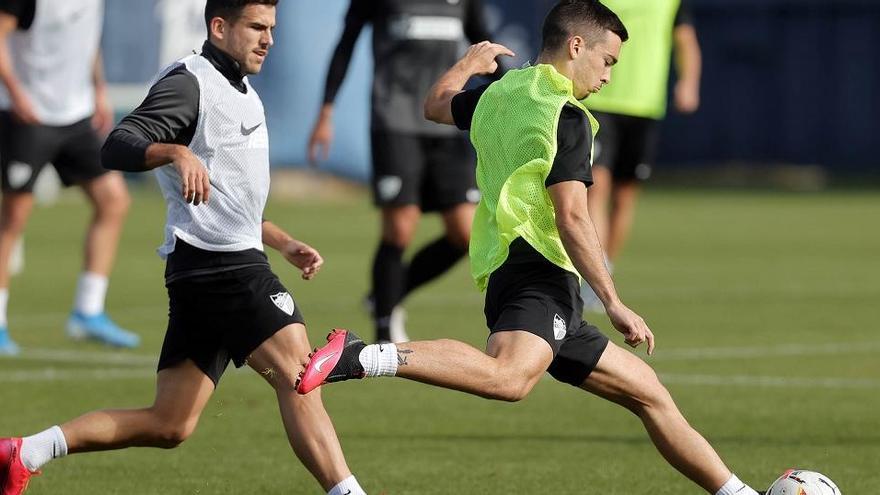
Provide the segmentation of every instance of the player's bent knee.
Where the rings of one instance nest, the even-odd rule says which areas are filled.
[[[501,375],[494,382],[489,398],[507,402],[517,402],[523,400],[530,392],[533,387],[533,382],[527,380]]]
[[[157,447],[165,449],[172,449],[178,447],[192,435],[196,427],[195,423],[186,423],[178,425],[171,424],[160,427],[156,432],[155,442]]]

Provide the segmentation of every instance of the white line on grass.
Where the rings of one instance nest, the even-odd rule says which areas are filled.
[[[141,369],[121,368],[97,369],[64,369],[46,368],[48,369],[36,370],[4,371],[0,373],[0,383],[5,383],[79,381],[99,381],[155,378],[156,374],[155,370],[145,368]]]
[[[104,364],[119,365],[140,366],[155,365],[159,359],[154,356],[150,356],[117,352],[83,351],[59,349],[24,348],[20,355],[4,360],[11,363],[15,360],[20,360],[88,364]]]
[[[732,386],[730,385],[756,387],[813,388],[846,389],[880,389],[880,381],[868,379],[848,378],[813,378],[791,377],[759,376],[739,375],[661,374],[660,378],[665,384],[683,385]]]
[[[792,344],[754,347],[718,347],[663,350],[658,352],[651,360],[709,360],[798,356],[825,355],[841,355],[880,352],[880,342],[862,342],[859,343]]]

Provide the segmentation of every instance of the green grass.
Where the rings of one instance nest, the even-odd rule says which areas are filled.
[[[685,415],[703,433],[740,477],[762,489],[787,466],[805,467],[828,473],[848,495],[874,493],[880,482],[876,461],[880,453],[880,327],[880,200],[876,192],[790,194],[660,190],[645,194],[633,239],[617,266],[616,279],[623,299],[645,316],[658,338],[657,356],[649,360],[664,378]],[[324,395],[351,467],[370,493],[467,494],[494,493],[701,494],[660,458],[635,417],[599,399],[547,379],[519,404],[498,403],[408,382],[388,379],[329,386]],[[228,371],[192,438],[176,451],[141,449],[77,456],[50,464],[32,484],[30,494],[320,494],[320,490],[288,448],[271,391],[252,371]],[[155,194],[137,194],[110,289],[108,310],[122,324],[143,334],[144,344],[129,362],[68,362],[30,357],[0,360],[0,434],[31,433],[95,408],[142,406],[152,401],[154,360],[162,343],[167,311],[162,262],[154,255],[162,234],[164,206]],[[275,255],[273,265],[304,310],[314,344],[334,325],[370,330],[361,306],[379,221],[365,196],[334,203],[271,203],[265,215],[321,250],[328,263],[316,281],[305,283]],[[27,234],[27,270],[12,282],[10,329],[26,350],[54,349],[85,353],[112,353],[97,345],[68,343],[62,332],[79,266],[82,228],[89,214],[85,204],[75,196],[65,196],[59,205],[36,210]],[[415,338],[454,337],[482,347],[486,337],[480,299],[463,264],[434,285],[414,295],[408,303],[410,335]],[[134,371],[129,378],[98,380],[81,376],[120,368]],[[420,242],[437,234],[440,223],[429,217],[420,232]],[[16,376],[53,369],[57,378],[15,381]],[[743,356],[731,356],[731,349],[745,348]],[[611,336],[604,316],[596,320]]]

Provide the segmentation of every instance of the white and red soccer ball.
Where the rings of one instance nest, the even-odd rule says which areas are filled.
[[[801,470],[790,469],[775,481],[767,490],[766,495],[842,495],[836,484],[826,476],[816,472]]]

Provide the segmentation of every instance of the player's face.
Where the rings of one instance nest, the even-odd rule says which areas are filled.
[[[575,97],[579,99],[587,98],[591,94],[599,92],[602,86],[611,82],[611,70],[618,60],[622,43],[621,38],[611,31],[605,31],[603,38],[577,53],[574,58],[575,68],[573,82]]]
[[[223,28],[221,48],[239,63],[244,74],[255,74],[259,73],[271,47],[274,43],[272,31],[276,24],[276,6],[257,4],[250,4],[245,6],[239,18],[232,23],[226,22]]]

